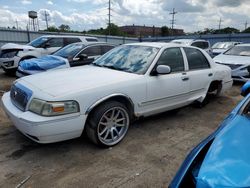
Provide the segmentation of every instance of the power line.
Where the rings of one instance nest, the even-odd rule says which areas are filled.
[[[171,22],[172,36],[174,32],[174,30],[173,32],[175,22],[176,22],[175,18],[175,14],[177,14],[177,11],[176,13],[175,8],[173,8],[173,11],[168,14],[172,15],[172,20],[170,20]]]

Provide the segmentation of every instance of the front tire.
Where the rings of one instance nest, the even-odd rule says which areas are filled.
[[[127,132],[129,127],[130,121],[129,111],[126,106],[119,102],[114,101],[110,101],[101,105],[94,110],[90,115],[89,119],[87,123],[86,128],[87,135],[91,141],[98,145],[106,147],[110,147],[115,145],[119,143],[125,136]]]

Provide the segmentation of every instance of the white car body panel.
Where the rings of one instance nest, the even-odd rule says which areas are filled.
[[[42,73],[21,78],[16,82],[34,92],[30,100],[36,98],[47,101],[57,101],[74,100],[78,102],[80,106],[80,112],[75,114],[66,115],[51,117],[44,117],[28,111],[28,103],[24,112],[20,110],[12,104],[10,97],[10,93],[5,93],[2,99],[4,108],[6,112],[17,128],[27,136],[37,142],[44,143],[54,142],[79,137],[83,130],[89,113],[96,105],[112,96],[121,96],[125,97],[131,101],[133,105],[133,109],[135,117],[146,116],[181,107],[191,103],[197,100],[202,101],[205,97],[211,81],[218,80],[222,82],[222,92],[228,89],[232,86],[231,71],[229,67],[215,64],[208,54],[200,50],[207,58],[212,68],[205,70],[188,71],[188,63],[184,55],[185,70],[183,75],[183,72],[156,76],[151,76],[150,73],[157,61],[162,51],[170,47],[182,47],[178,45],[162,43],[136,43],[138,44],[127,44],[132,45],[157,46],[160,50],[146,73],[142,75],[124,72],[116,70],[88,65],[81,67],[75,67],[70,69],[61,69]],[[187,81],[182,79],[186,77],[190,78]],[[205,75],[212,72],[212,76]],[[49,131],[51,125],[52,132]],[[33,138],[34,135],[38,140]],[[40,126],[32,126],[33,124]],[[196,92],[191,90],[197,90]]]

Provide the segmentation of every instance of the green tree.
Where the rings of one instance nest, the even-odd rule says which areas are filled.
[[[238,29],[230,27],[227,27],[219,30],[215,30],[215,32],[213,33],[218,34],[224,34],[239,33],[240,31]]]
[[[44,31],[54,32],[58,32],[60,30],[55,26],[49,26],[51,27],[47,27],[49,28]]]
[[[58,28],[59,28],[59,30],[63,32],[67,32],[70,31],[70,26],[65,24],[61,24]]]
[[[246,28],[243,32],[242,30],[242,33],[250,33],[250,27]]]
[[[163,26],[162,28],[161,26],[161,35],[164,36],[169,36],[169,32],[170,34],[169,29],[167,26]]]
[[[125,34],[120,30],[120,28],[118,26],[113,23],[112,23],[105,29],[104,34],[109,35],[109,34],[115,36],[121,36]]]

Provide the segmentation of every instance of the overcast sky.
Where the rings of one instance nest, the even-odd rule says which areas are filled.
[[[242,30],[246,21],[249,21],[249,27],[250,25],[250,0],[112,0],[112,22],[120,26],[134,24],[138,25],[159,26],[166,25],[170,28],[170,21],[171,17],[169,14],[173,7],[178,12],[176,15],[176,28],[181,28],[188,32],[202,30],[205,28],[218,28],[219,20],[221,17],[222,21],[222,27],[235,27]],[[25,28],[28,22],[28,17],[27,13],[30,9],[38,12],[40,29],[44,29],[45,25],[43,13],[45,9],[50,15],[49,25],[59,26],[61,24],[68,24],[72,29],[82,31],[96,28],[105,27],[108,19],[108,0],[0,0],[0,27],[15,26],[17,20],[19,27]]]

